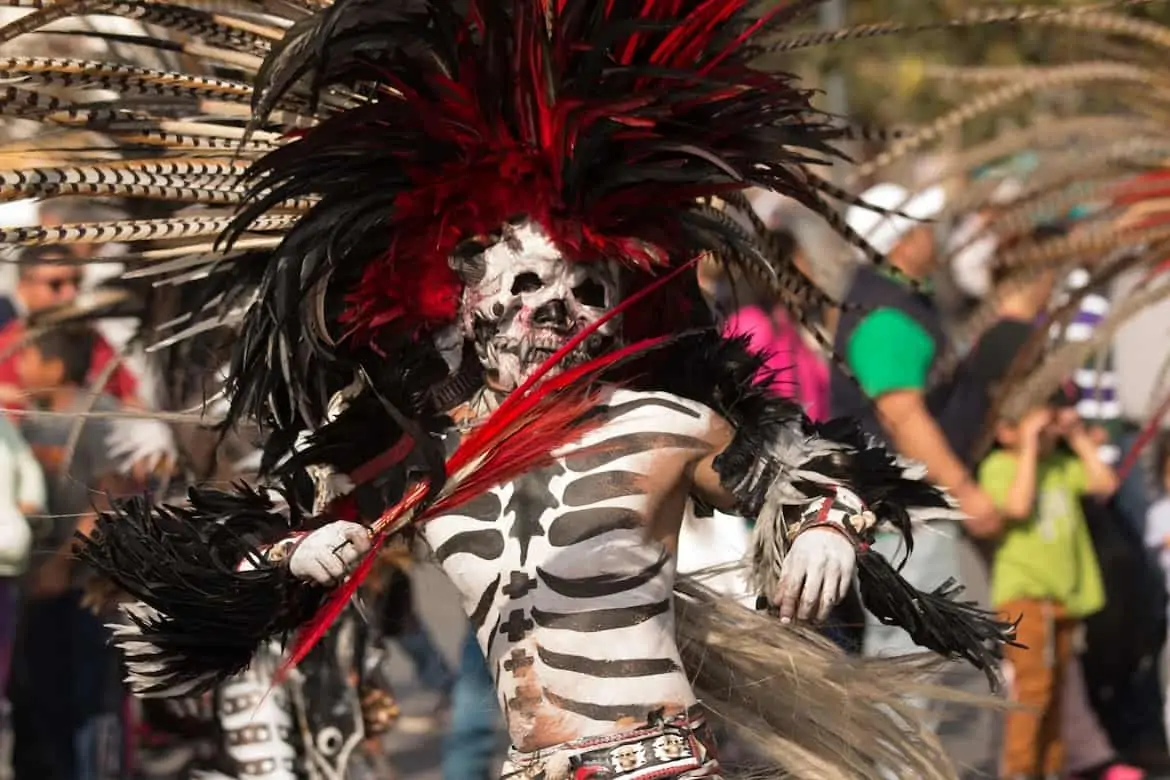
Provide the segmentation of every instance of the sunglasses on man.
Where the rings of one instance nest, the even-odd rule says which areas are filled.
[[[60,294],[66,287],[76,289],[80,287],[81,281],[80,274],[75,276],[50,278],[46,279],[34,279],[35,283],[45,286],[48,290],[54,294]]]

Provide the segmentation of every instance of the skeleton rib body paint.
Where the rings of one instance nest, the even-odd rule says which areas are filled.
[[[690,465],[716,447],[714,417],[705,407],[665,394],[613,390],[606,403],[607,422],[564,453],[552,465],[496,488],[453,513],[430,521],[422,531],[444,570],[457,586],[496,681],[499,700],[515,747],[526,752],[586,736],[603,736],[644,724],[655,710],[677,715],[696,701],[678,655],[671,601],[676,566],[668,548],[651,537],[653,529],[677,529],[688,501]],[[601,443],[607,445],[588,453],[581,449]]]
[[[603,422],[559,453],[551,464],[492,489],[448,514],[429,520],[420,529],[440,565],[456,586],[492,673],[514,748],[525,754],[588,738],[606,737],[685,713],[697,702],[677,649],[673,608],[675,565],[671,549],[693,493],[731,505],[735,500],[708,463],[702,488],[695,484],[701,461],[724,451],[735,438],[731,425],[706,406],[665,393],[632,391],[610,387],[600,402]],[[481,392],[451,413],[461,424],[483,416],[576,333],[596,322],[619,301],[618,265],[602,261],[570,262],[533,222],[523,221],[506,226],[499,241],[487,247],[468,243],[450,261],[465,283],[459,316],[464,338],[473,341],[488,380]],[[821,531],[797,540],[811,566],[792,575],[815,596],[820,592],[834,547],[843,547],[852,566],[853,544],[841,534]],[[297,554],[329,571],[337,568],[333,532],[353,524],[338,520],[308,535],[325,543],[315,560],[306,540],[289,564],[295,574]],[[605,352],[618,341],[619,322],[602,325],[565,364],[580,363]],[[458,426],[447,431],[446,444],[453,451],[460,435]],[[305,568],[308,577],[327,585],[334,580]],[[838,582],[848,582],[853,572],[832,570]],[[568,778],[555,772],[543,775],[549,780]]]
[[[522,221],[505,226],[501,239],[478,252],[478,245],[452,263],[465,281],[461,310],[463,331],[472,340],[494,390],[506,392],[513,389],[572,336],[596,321],[618,301],[618,265],[613,261],[597,259],[577,263],[567,259],[535,222]],[[600,354],[614,344],[620,325],[617,317],[603,325],[561,364],[561,368],[580,364]]]

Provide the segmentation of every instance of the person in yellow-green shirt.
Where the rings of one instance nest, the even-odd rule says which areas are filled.
[[[1007,714],[1001,776],[1010,779],[1061,777],[1065,750],[1061,738],[1061,694],[1063,677],[1071,661],[1080,620],[1104,607],[1105,597],[1101,574],[1081,506],[1082,495],[1108,496],[1118,487],[1115,472],[1101,460],[1070,399],[1061,396],[1057,401],[1030,410],[1017,421],[1001,420],[996,428],[999,448],[985,459],[979,470],[979,483],[1000,510],[1008,524],[992,561],[991,599],[996,609],[1013,619],[1020,619],[1016,645],[1005,651],[1013,697],[1023,706]]]

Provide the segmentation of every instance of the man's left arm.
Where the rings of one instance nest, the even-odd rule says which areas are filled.
[[[787,465],[753,452],[727,421],[715,417],[709,438],[713,448],[695,463],[691,474],[694,493],[711,506],[756,519],[756,530],[753,540],[753,581],[762,593],[779,611],[781,621],[826,619],[832,607],[844,598],[852,582],[856,567],[856,545],[873,524],[873,516],[865,511],[859,498],[842,486],[834,486],[825,491],[829,495],[809,497],[799,493],[791,483]],[[746,474],[741,475],[737,465],[746,467]]]

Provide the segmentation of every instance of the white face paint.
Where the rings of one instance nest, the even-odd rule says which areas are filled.
[[[479,358],[494,389],[508,391],[516,388],[544,361],[575,335],[595,322],[618,301],[618,266],[612,261],[569,262],[536,223],[529,221],[505,227],[503,238],[476,257],[462,261],[461,270],[467,283],[460,303],[463,333],[474,341]],[[601,326],[557,366],[562,369],[583,363],[607,350],[617,338],[619,317]]]

